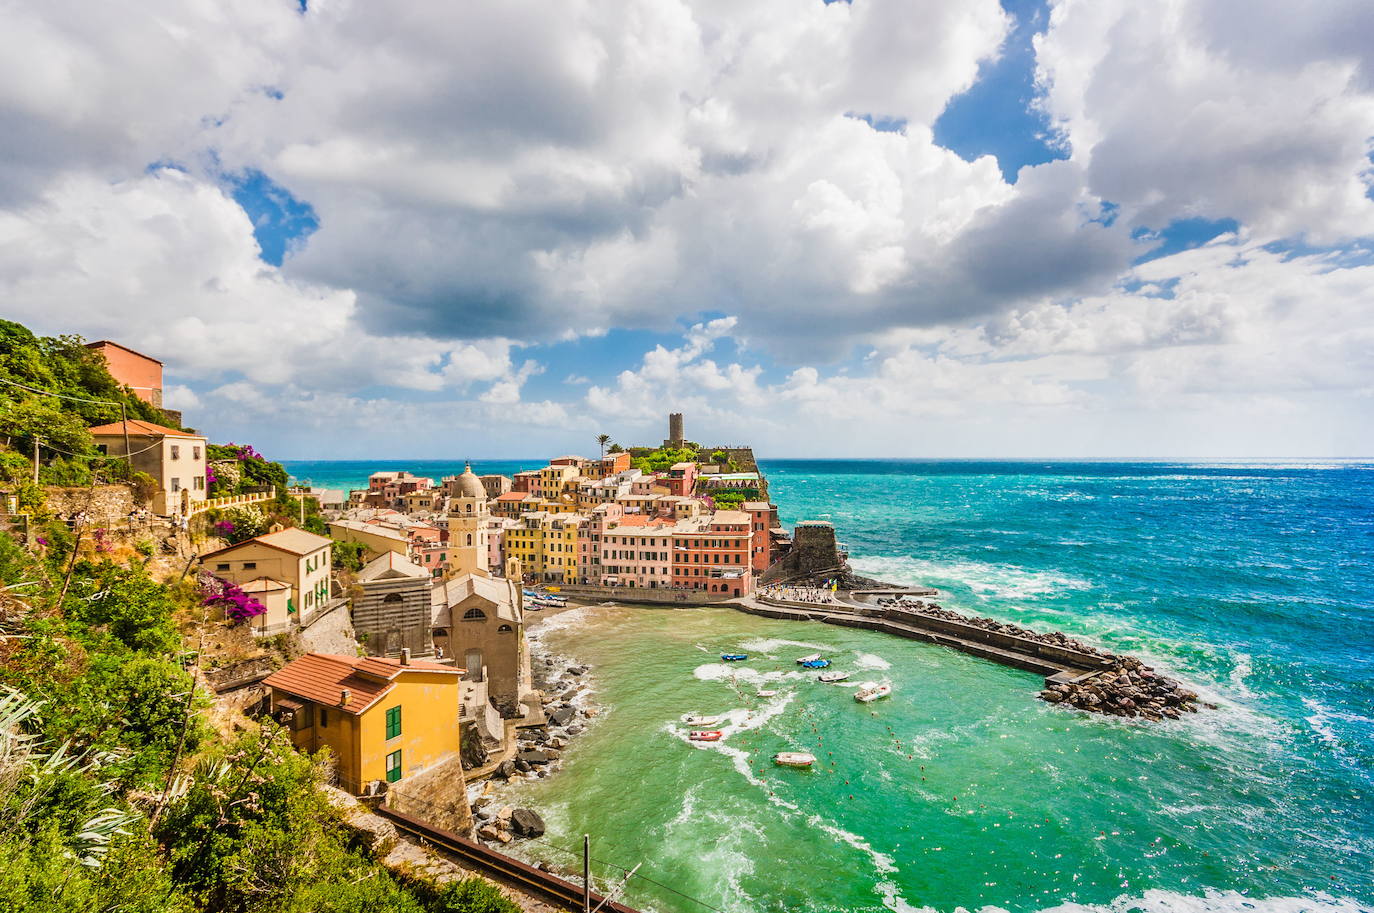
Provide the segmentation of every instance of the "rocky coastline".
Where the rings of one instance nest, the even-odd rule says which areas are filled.
[[[1180,718],[1183,713],[1197,713],[1200,697],[1176,680],[1160,673],[1137,658],[1102,650],[1058,632],[1040,632],[990,618],[963,615],[933,603],[921,601],[904,601],[903,607],[935,618],[971,625],[999,633],[1016,636],[1097,656],[1109,661],[1109,665],[1100,671],[1071,682],[1052,683],[1038,693],[1039,698],[1051,704],[1102,714],[1131,718],[1138,717],[1154,721]]]
[[[503,845],[517,840],[542,837],[546,825],[536,810],[498,802],[499,785],[546,778],[561,769],[564,753],[573,739],[585,731],[588,722],[599,715],[599,708],[586,702],[590,687],[584,678],[590,670],[589,665],[571,663],[561,657],[539,653],[537,638],[530,638],[531,662],[534,685],[543,695],[544,725],[519,730],[515,755],[500,764],[471,801],[477,839],[490,844]]]

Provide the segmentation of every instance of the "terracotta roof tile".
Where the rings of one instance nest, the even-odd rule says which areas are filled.
[[[160,436],[164,435],[182,437],[203,438],[204,436],[175,429],[149,422],[135,419],[127,421],[128,431],[131,436]],[[90,427],[88,431],[93,435],[121,435],[125,432],[120,422]]]
[[[406,670],[449,673],[461,676],[464,672],[462,668],[414,659],[408,666],[402,666],[398,660],[376,657],[359,658],[317,653],[309,653],[291,662],[264,680],[269,687],[321,704],[341,709],[351,714],[360,714],[393,688],[393,679]],[[342,693],[346,688],[350,693],[348,703],[341,706]]]

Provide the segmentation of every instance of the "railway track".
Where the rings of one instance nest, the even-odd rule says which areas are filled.
[[[389,820],[399,828],[455,855],[471,866],[534,893],[574,913],[581,913],[584,908],[584,895],[582,886],[536,868],[522,861],[495,851],[451,832],[434,827],[422,820],[381,805],[375,812]],[[607,901],[602,894],[590,892],[588,909],[600,909],[609,913],[640,913],[634,909],[614,901]]]

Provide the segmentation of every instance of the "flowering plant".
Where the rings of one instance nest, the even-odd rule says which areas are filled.
[[[266,607],[260,602],[243,591],[241,587],[207,573],[201,573],[197,579],[203,605],[221,608],[226,618],[236,622],[242,622],[266,613]]]
[[[226,537],[232,533],[235,528],[235,524],[229,520],[222,520],[214,523],[214,529],[222,536]]]

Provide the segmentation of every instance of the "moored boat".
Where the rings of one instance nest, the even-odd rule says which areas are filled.
[[[720,657],[722,661],[729,662],[736,662],[748,660],[748,654],[740,653],[723,653]]]
[[[819,658],[818,659],[812,660],[802,663],[803,667],[809,669],[823,669],[828,667],[832,664],[828,659]]]
[[[866,703],[890,696],[892,690],[890,685],[870,682],[865,682],[854,695],[855,700],[861,702]]]
[[[757,692],[757,696],[763,698],[769,698],[777,696],[779,692],[773,689],[761,689]]]
[[[807,656],[799,658],[795,661],[799,664],[804,664],[821,659],[821,654],[817,653],[814,653]]]
[[[839,670],[822,673],[818,676],[818,681],[825,683],[834,683],[843,681],[848,679],[851,673]]]
[[[798,752],[784,751],[773,755],[773,761],[778,765],[797,768],[808,768],[816,763],[816,757],[808,752]]]
[[[723,733],[718,730],[709,730],[699,731],[695,730],[689,732],[688,737],[690,741],[711,742],[719,741],[723,737]]]
[[[712,726],[718,724],[720,717],[693,713],[684,715],[681,719],[683,723],[690,725],[701,726]]]

